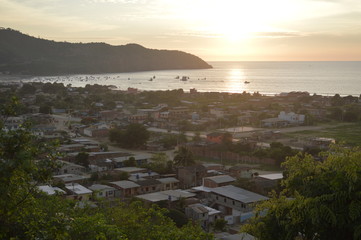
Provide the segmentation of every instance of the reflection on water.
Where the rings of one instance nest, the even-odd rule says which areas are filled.
[[[243,72],[239,69],[231,69],[228,74],[226,80],[227,80],[226,83],[227,92],[233,92],[240,93],[244,91],[246,91],[246,89],[243,82],[244,82],[244,76]]]
[[[149,71],[128,73],[121,73],[101,74],[93,75],[85,74],[61,76],[21,77],[17,77],[6,75],[0,75],[0,81],[19,81],[28,82],[32,81],[47,82],[59,82],[65,85],[70,84],[75,87],[80,87],[90,84],[115,85],[117,89],[124,90],[130,87],[137,88],[141,90],[160,90],[177,89],[181,88],[188,92],[190,88],[195,88],[199,91],[216,92],[259,92],[263,94],[274,94],[283,92],[298,91],[307,91],[312,94],[314,93],[326,95],[333,95],[337,93],[344,95],[352,95],[359,96],[361,92],[361,62],[210,62],[214,69]],[[188,78],[181,82],[183,76]],[[149,79],[155,76],[151,82]]]

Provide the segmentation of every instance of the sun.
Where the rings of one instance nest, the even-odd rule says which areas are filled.
[[[196,29],[209,33],[209,35],[224,39],[230,41],[240,41],[251,37],[259,33],[276,31],[280,28],[274,27],[281,22],[284,22],[296,16],[298,11],[294,6],[288,2],[290,1],[280,0],[269,1],[263,0],[254,0],[250,1],[242,0],[227,0],[221,1],[211,0],[205,1],[193,0],[191,4],[190,3],[191,8],[187,9],[186,14],[186,18],[190,20]]]

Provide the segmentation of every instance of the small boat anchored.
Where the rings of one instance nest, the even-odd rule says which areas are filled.
[[[249,84],[250,82],[249,81],[245,81],[244,84]]]
[[[186,81],[190,78],[189,77],[185,76],[182,76],[181,81]]]

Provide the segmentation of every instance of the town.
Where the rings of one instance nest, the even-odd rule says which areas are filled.
[[[279,192],[283,189],[279,182],[284,178],[282,164],[286,159],[299,153],[308,153],[317,158],[318,153],[326,150],[335,143],[353,146],[360,145],[361,98],[352,96],[325,96],[303,92],[282,93],[274,96],[266,96],[259,93],[233,93],[199,92],[195,90],[141,91],[132,87],[123,91],[115,89],[114,86],[88,85],[82,88],[60,83],[21,83],[1,83],[0,88],[0,104],[6,105],[15,95],[20,103],[17,116],[2,116],[4,132],[21,129],[27,124],[31,132],[42,141],[57,141],[57,167],[52,176],[53,182],[38,184],[38,189],[48,194],[97,206],[100,199],[109,203],[120,200],[125,203],[138,200],[149,206],[155,204],[176,212],[172,219],[179,225],[192,221],[199,223],[204,231],[214,233],[215,239],[256,239],[249,234],[240,231],[240,226],[253,217],[255,205],[268,199],[271,191]]]

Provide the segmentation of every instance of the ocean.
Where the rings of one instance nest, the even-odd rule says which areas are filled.
[[[306,91],[311,94],[332,95],[338,94],[360,96],[361,92],[361,61],[347,62],[307,61],[305,62],[208,62],[214,67],[211,69],[189,70],[174,70],[152,71],[121,73],[97,74],[94,75],[84,74],[57,76],[38,76],[15,79],[25,82],[62,82],[64,85],[71,84],[76,87],[80,87],[90,84],[115,85],[119,90],[125,90],[129,87],[136,88],[140,90],[168,90],[181,88],[185,91],[194,88],[201,92],[227,92],[240,93],[244,91],[253,93],[258,92],[262,94],[272,95],[284,92],[299,91]],[[1,76],[0,81],[5,81],[6,76]],[[185,81],[181,80],[184,75]]]

